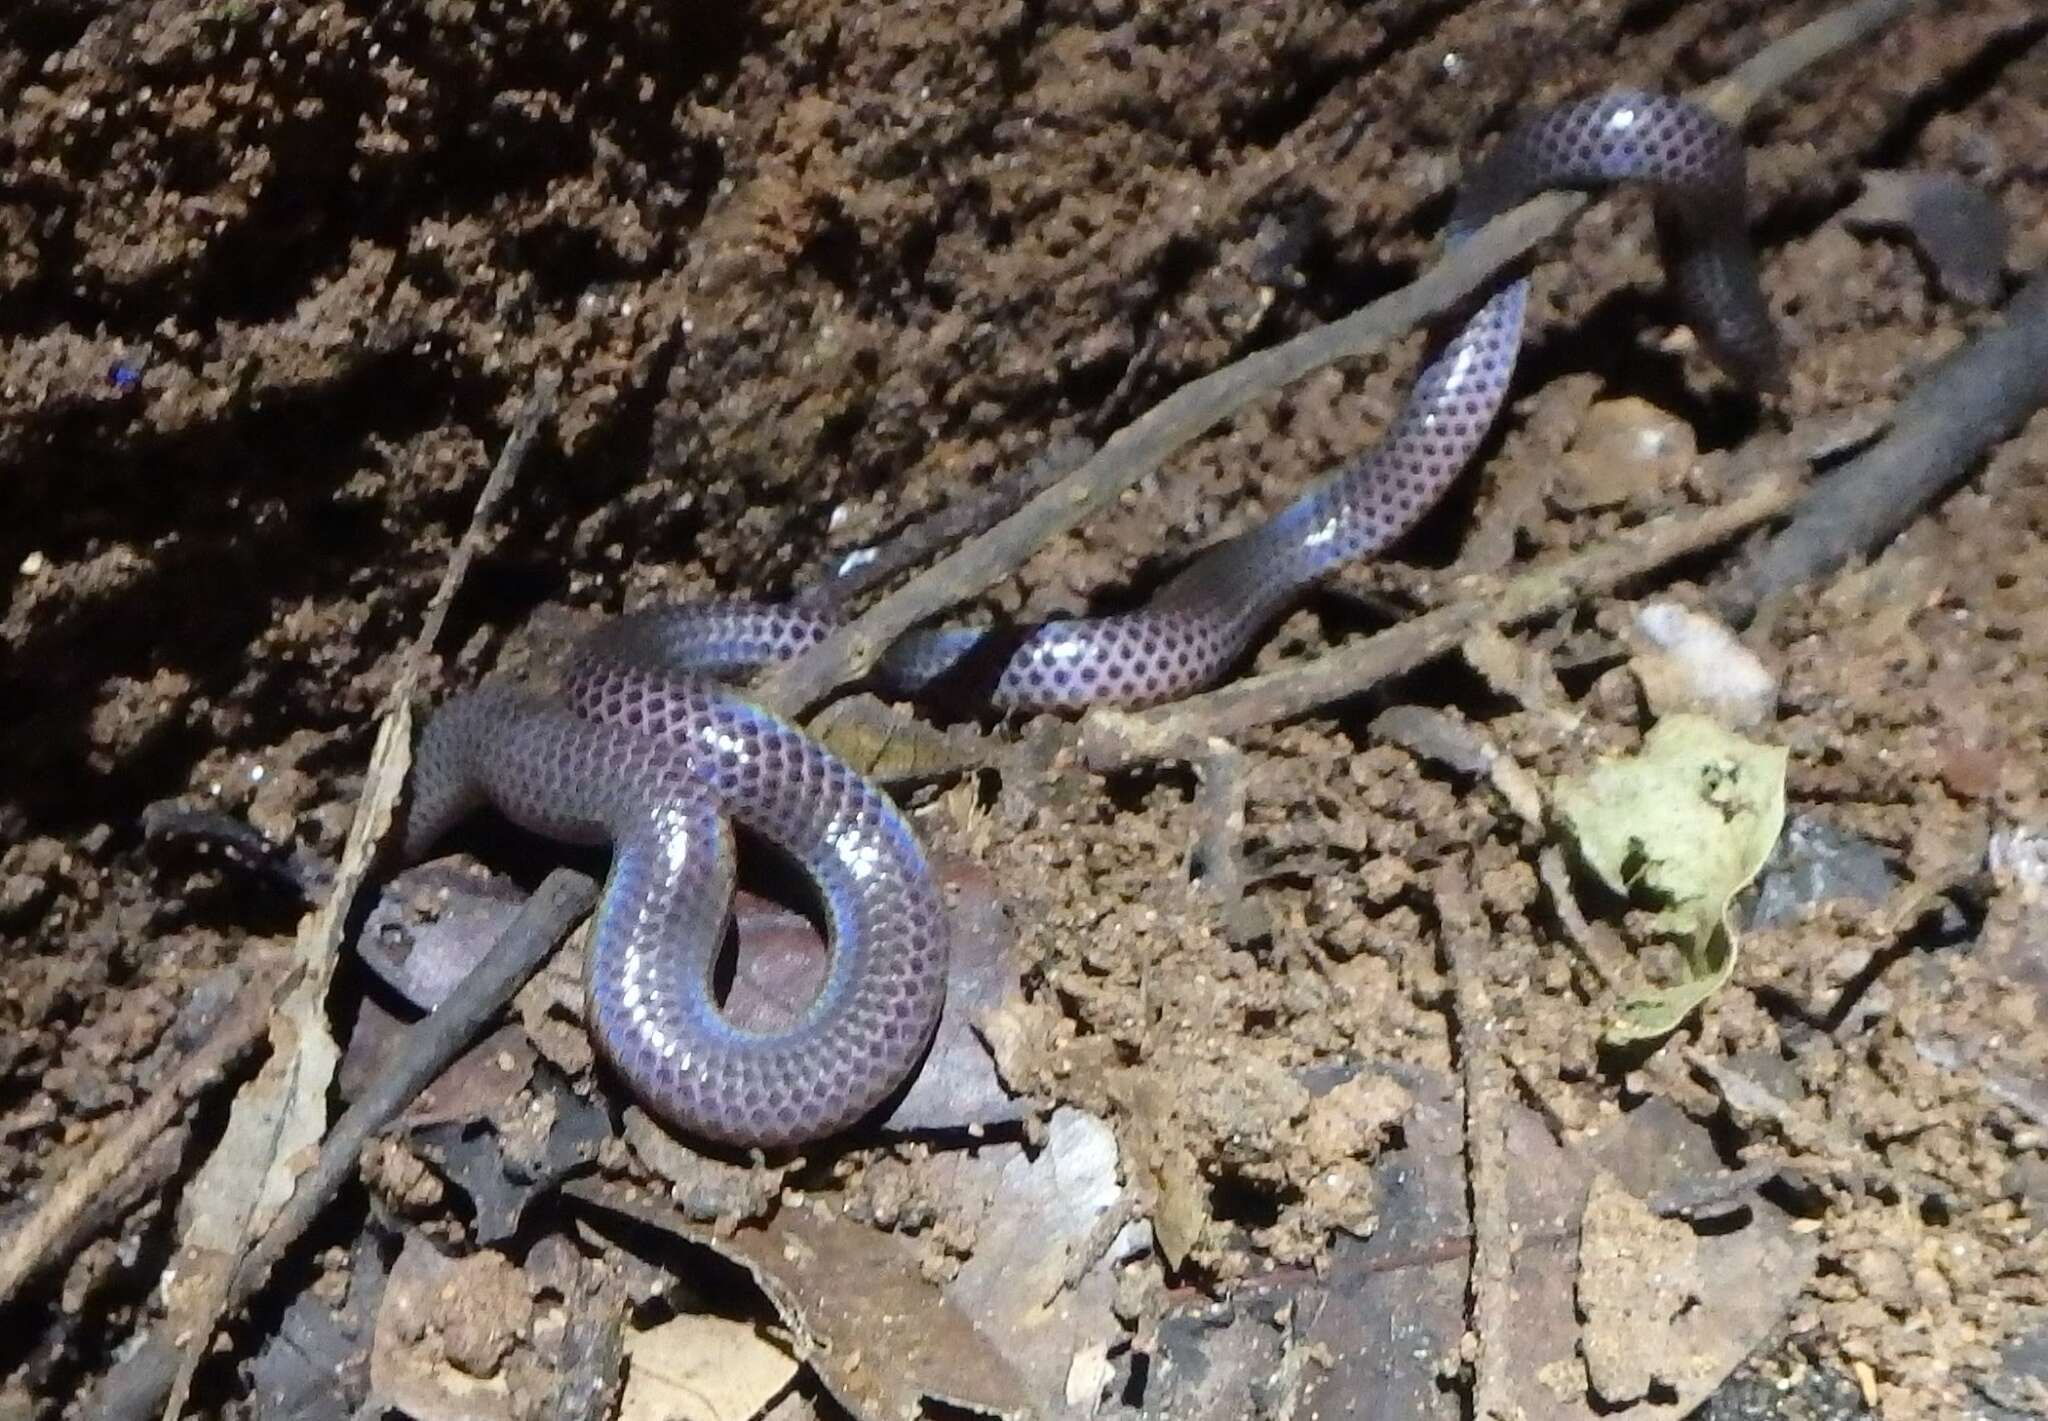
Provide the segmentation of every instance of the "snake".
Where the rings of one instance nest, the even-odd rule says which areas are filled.
[[[789,722],[750,702],[732,681],[816,646],[840,623],[826,610],[734,600],[652,607],[608,622],[575,648],[555,697],[492,681],[453,698],[432,716],[420,741],[400,845],[415,859],[457,821],[486,803],[523,828],[567,842],[611,845],[613,857],[589,939],[584,992],[592,1037],[633,1094],[673,1129],[717,1144],[779,1150],[838,1134],[873,1114],[912,1077],[937,1027],[945,997],[949,946],[943,903],[916,831],[882,790]],[[1280,612],[1334,567],[1375,554],[1404,536],[1443,496],[1486,436],[1509,390],[1529,302],[1527,275],[1502,277],[1431,352],[1383,439],[1258,526],[1197,556],[1134,612],[1047,621],[1005,648],[986,698],[1000,712],[1171,702],[1223,678]],[[1733,129],[1692,101],[1630,88],[1562,104],[1513,124],[1464,182],[1445,231],[1450,247],[1545,188],[1642,181],[1652,188],[1672,284],[1703,350],[1738,382],[1765,392],[1782,387],[1782,356],[1747,233],[1745,153]],[[816,886],[832,951],[823,984],[796,1022],[772,1032],[746,1032],[721,1015],[715,985],[735,875],[734,821],[788,854]],[[951,673],[989,644],[985,629],[935,628],[907,632],[878,663],[878,680],[914,693]]]

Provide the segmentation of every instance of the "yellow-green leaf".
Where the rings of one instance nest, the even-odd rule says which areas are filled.
[[[1686,979],[1672,988],[1644,990],[1630,997],[1607,1035],[1614,1042],[1648,1039],[1669,1033],[1731,976],[1737,949],[1725,917],[1731,900],[1760,870],[1783,828],[1786,750],[1747,741],[1701,716],[1675,714],[1653,727],[1638,755],[1606,761],[1581,777],[1560,782],[1553,794],[1557,815],[1588,867],[1619,893],[1647,900],[1659,910],[1660,927],[1677,939],[1685,959]]]

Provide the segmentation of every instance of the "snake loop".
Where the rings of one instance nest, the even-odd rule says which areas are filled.
[[[601,630],[581,649],[566,680],[566,707],[492,684],[453,700],[430,723],[418,756],[404,852],[416,857],[455,819],[486,799],[522,826],[566,840],[611,842],[615,855],[591,944],[587,992],[593,1034],[622,1076],[658,1115],[698,1136],[742,1145],[783,1146],[835,1133],[872,1111],[913,1072],[940,1018],[948,949],[940,900],[915,833],[887,796],[808,737],[720,684],[718,678],[801,653],[833,629],[827,617],[794,609],[725,602],[636,613]],[[1000,668],[991,699],[1003,710],[1151,704],[1174,699],[1220,678],[1282,609],[1335,566],[1382,551],[1422,519],[1464,468],[1504,403],[1522,337],[1529,283],[1517,276],[1497,287],[1430,358],[1384,439],[1255,530],[1204,552],[1135,613],[1054,621],[1028,633]],[[1705,348],[1740,380],[1768,388],[1780,379],[1780,355],[1744,228],[1744,159],[1737,135],[1707,112],[1681,99],[1625,90],[1548,110],[1513,129],[1469,176],[1449,225],[1452,244],[1543,187],[1642,180],[1655,186],[1676,289]],[[713,969],[728,917],[733,873],[730,816],[795,856],[821,889],[834,951],[826,983],[802,1019],[784,1032],[751,1035],[725,1021],[714,998]],[[981,633],[943,629],[911,633],[884,658],[882,676],[909,690],[927,684],[977,648]]]

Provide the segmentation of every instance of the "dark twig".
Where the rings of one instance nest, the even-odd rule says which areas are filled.
[[[476,1038],[597,900],[597,885],[588,877],[572,870],[557,869],[550,873],[478,965],[434,1012],[408,1030],[403,1047],[385,1071],[333,1126],[314,1167],[302,1180],[280,1217],[237,1271],[237,1290],[245,1298],[353,1173],[363,1144],[392,1120]]]
[[[567,869],[552,872],[478,965],[435,1012],[414,1025],[385,1071],[336,1123],[281,1213],[235,1268],[225,1293],[225,1313],[246,1304],[279,1261],[355,1174],[363,1145],[396,1117],[467,1048],[596,901],[596,886],[588,877]],[[153,1412],[171,1388],[183,1356],[180,1340],[161,1329],[111,1371],[88,1414],[116,1421],[139,1421]]]
[[[553,369],[542,369],[536,375],[498,457],[476,500],[467,529],[454,548],[424,615],[420,629],[409,652],[407,670],[412,671],[438,641],[445,618],[475,556],[483,548],[484,536],[502,501],[523,468],[542,427],[553,414],[560,389],[561,373]]]
[[[2003,320],[1931,370],[1901,402],[1887,437],[1820,481],[1801,502],[1791,522],[1717,592],[1720,607],[1734,620],[1744,620],[1766,601],[1885,543],[2048,400],[2048,271],[2035,275],[2009,304]]]
[[[315,902],[333,881],[334,865],[294,845],[277,843],[246,821],[219,810],[201,809],[168,800],[146,805],[139,819],[146,840],[153,842],[190,842],[212,847],[292,892],[304,903]]]

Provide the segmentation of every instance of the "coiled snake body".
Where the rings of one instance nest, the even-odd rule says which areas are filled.
[[[834,1134],[873,1110],[913,1072],[941,1014],[948,946],[942,908],[918,840],[890,799],[815,742],[721,684],[720,678],[803,652],[833,629],[829,618],[796,609],[728,602],[644,611],[602,628],[574,656],[561,704],[495,684],[455,698],[430,721],[418,756],[402,851],[416,858],[456,819],[486,800],[524,827],[570,841],[612,843],[615,855],[591,941],[586,991],[593,1034],[621,1076],[655,1112],[686,1132],[726,1143],[774,1148]],[[1444,493],[1484,437],[1505,398],[1522,336],[1527,280],[1503,282],[1430,358],[1384,440],[1256,529],[1204,552],[1135,613],[1054,621],[1027,634],[997,672],[991,701],[1004,710],[1166,702],[1220,678],[1281,609],[1336,565],[1381,551],[1408,531]],[[1449,224],[1452,244],[1543,187],[1641,180],[1655,185],[1677,291],[1704,346],[1738,379],[1765,388],[1778,383],[1780,357],[1744,227],[1744,158],[1736,135],[1690,102],[1628,90],[1554,108],[1515,127],[1469,177]],[[820,888],[834,950],[826,982],[802,1019],[784,1032],[759,1036],[728,1024],[716,1004],[712,974],[729,912],[734,859],[728,815],[793,855]],[[907,636],[884,659],[883,677],[911,690],[944,673],[975,648],[982,633],[939,629]]]

